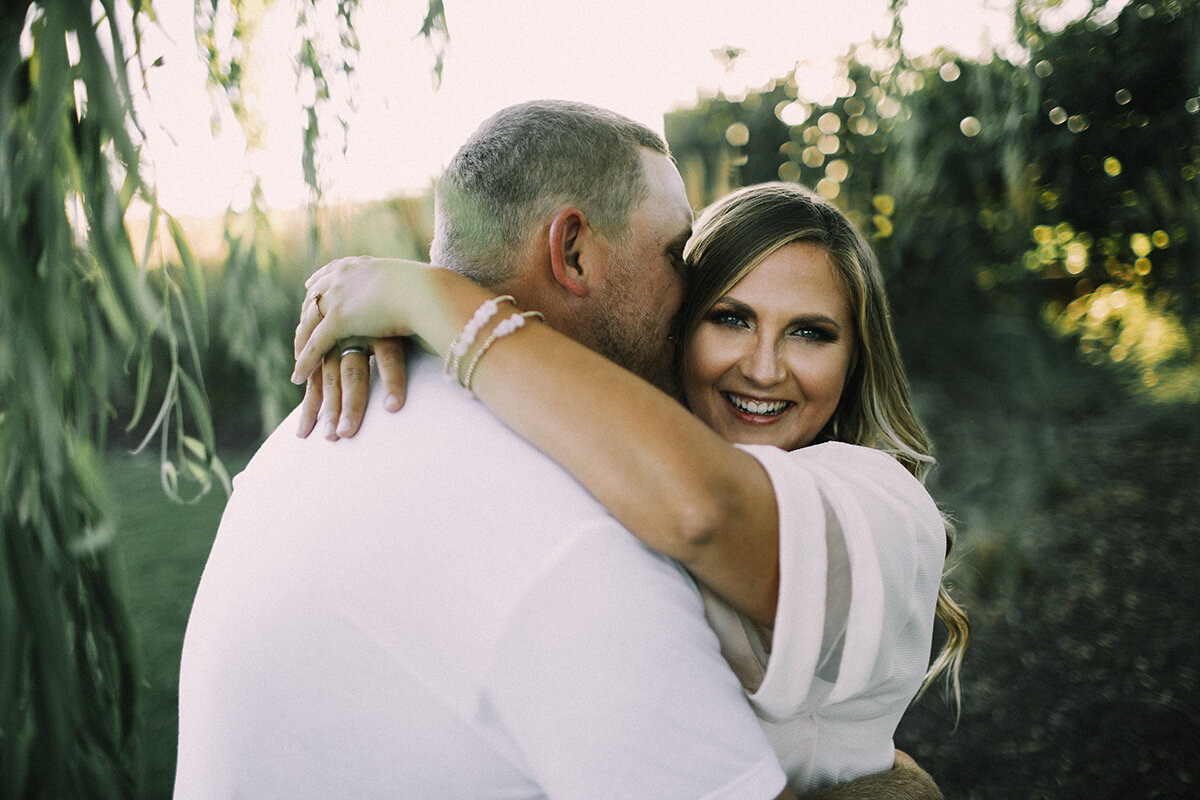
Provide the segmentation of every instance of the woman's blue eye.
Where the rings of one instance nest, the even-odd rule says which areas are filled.
[[[804,326],[795,329],[793,335],[803,339],[815,341],[832,341],[837,337],[829,331],[819,327]]]
[[[728,327],[740,327],[744,325],[745,321],[743,316],[735,312],[724,310],[716,310],[709,313],[709,320],[715,324]]]

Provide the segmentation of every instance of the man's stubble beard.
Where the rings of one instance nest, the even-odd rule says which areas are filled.
[[[661,310],[644,304],[629,291],[613,291],[598,300],[588,321],[588,330],[592,349],[641,377],[672,396],[678,396],[678,383],[675,373],[671,347],[668,338],[672,325],[672,319]],[[625,261],[618,272],[625,278],[635,267]],[[634,283],[629,280],[619,280],[616,285],[630,287]]]

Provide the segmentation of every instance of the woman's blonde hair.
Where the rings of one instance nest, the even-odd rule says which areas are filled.
[[[855,347],[850,374],[836,410],[822,432],[822,438],[871,447],[891,454],[923,483],[935,463],[930,442],[911,405],[907,380],[891,325],[883,278],[875,255],[860,232],[836,206],[806,188],[790,183],[766,183],[743,188],[715,202],[700,215],[684,255],[690,265],[688,293],[680,317],[681,353],[706,313],[755,267],[778,248],[794,242],[814,242],[826,250],[847,297],[856,326]],[[970,636],[966,613],[951,597],[943,581],[937,599],[937,615],[948,630],[946,643],[926,674],[922,694],[939,674],[945,674],[957,708],[961,708],[961,661]],[[946,520],[947,558],[954,542],[954,527]]]

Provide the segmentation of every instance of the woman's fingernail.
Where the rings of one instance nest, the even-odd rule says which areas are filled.
[[[394,394],[389,394],[385,400],[385,409],[392,412],[398,411],[401,406],[399,397]]]

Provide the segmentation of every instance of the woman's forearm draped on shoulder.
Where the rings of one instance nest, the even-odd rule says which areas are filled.
[[[753,457],[734,448],[668,396],[641,379],[545,325],[535,325],[488,354],[475,374],[473,388],[480,398],[508,424],[566,468],[632,532],[655,549],[678,560],[730,603],[763,624],[772,624],[778,593],[778,521],[773,490],[765,471]]]
[[[696,577],[757,622],[772,625],[778,596],[778,513],[771,481],[757,460],[728,443],[670,397],[638,377],[546,325],[532,320],[520,331],[495,342],[473,370],[471,389],[499,418],[569,471],[623,524],[650,547],[683,563]],[[297,331],[297,369],[294,378],[301,380],[320,364],[320,358],[340,337],[413,335],[432,353],[445,354],[466,323],[493,293],[450,271],[417,264],[369,259],[343,259],[324,268],[310,280],[310,293],[320,296],[320,314],[305,314]],[[518,309],[508,306],[477,333],[482,342],[493,327]]]

